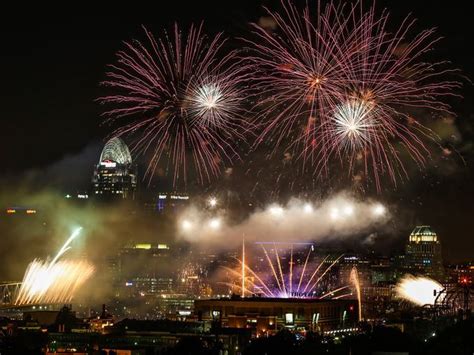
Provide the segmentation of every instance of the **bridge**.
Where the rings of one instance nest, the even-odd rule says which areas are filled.
[[[445,288],[438,293],[436,297],[434,306],[448,314],[455,315],[461,315],[465,317],[469,316],[474,309],[474,285],[469,280],[465,279],[459,283]]]
[[[11,283],[6,283],[0,284],[0,307],[2,308],[15,307],[15,301],[19,291],[22,283],[20,282],[9,282]]]

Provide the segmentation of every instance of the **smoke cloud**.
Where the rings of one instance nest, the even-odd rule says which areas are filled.
[[[317,241],[332,239],[342,239],[368,231],[375,227],[382,227],[390,218],[390,214],[386,208],[378,202],[357,200],[346,192],[341,192],[318,203],[305,201],[293,197],[285,206],[275,205],[270,205],[266,208],[257,210],[251,214],[244,221],[234,224],[226,219],[226,213],[222,210],[215,211],[192,206],[184,211],[178,220],[178,237],[193,243],[233,248],[244,239],[251,241],[282,241],[286,242]]]

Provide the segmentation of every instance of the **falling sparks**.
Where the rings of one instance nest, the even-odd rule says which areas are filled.
[[[28,266],[17,297],[15,301],[15,305],[23,305],[43,303],[66,303],[71,301],[77,292],[92,275],[94,272],[94,267],[88,262],[67,260],[59,261],[53,264],[47,261],[35,260]]]
[[[117,63],[110,66],[110,70],[106,73],[107,79],[103,84],[114,92],[110,95],[99,98],[101,102],[114,107],[104,113],[110,122],[119,126],[114,133],[115,136],[131,136],[133,141],[131,145],[133,152],[150,155],[146,175],[150,180],[158,167],[171,167],[174,183],[185,182],[190,169],[188,165],[192,165],[199,181],[209,181],[220,174],[226,162],[232,163],[240,157],[234,144],[239,140],[244,140],[243,127],[248,128],[249,124],[245,120],[244,102],[247,95],[243,84],[247,79],[245,68],[240,62],[235,51],[221,55],[225,41],[221,33],[209,40],[203,33],[201,26],[192,26],[184,36],[176,24],[171,37],[166,33],[158,40],[149,32],[145,30],[149,45],[136,41],[126,44],[126,48],[117,54]]]
[[[264,243],[259,243],[261,247],[268,265],[268,273],[272,276],[271,280],[265,280],[264,276],[259,274],[251,268],[245,260],[245,250],[242,246],[242,257],[239,261],[241,271],[237,271],[230,268],[224,267],[232,276],[239,280],[239,282],[227,282],[224,284],[238,288],[242,296],[255,294],[255,292],[260,293],[266,297],[293,298],[325,298],[335,296],[340,296],[339,292],[348,288],[348,285],[329,291],[322,296],[318,296],[316,289],[327,274],[337,263],[341,259],[342,255],[328,263],[329,255],[322,260],[311,273],[305,273],[311,252],[314,251],[314,246],[310,246],[305,262],[301,271],[296,271],[294,267],[293,248],[293,244],[290,244],[290,256],[287,268],[283,263],[283,260],[277,249],[282,244],[267,243],[273,247],[273,258]],[[240,282],[243,286],[237,286]]]
[[[406,275],[396,286],[395,290],[398,297],[402,299],[406,300],[419,306],[428,305],[434,305],[436,299],[439,294],[443,289],[442,285],[436,281],[429,278],[423,277],[417,277],[409,275]]]
[[[389,14],[386,10],[377,15],[374,4],[368,10],[357,4],[349,5],[332,2],[313,10],[308,4],[302,12],[288,1],[282,1],[283,9],[281,13],[267,10],[269,16],[275,24],[276,34],[254,23],[255,40],[249,41],[249,61],[254,67],[255,74],[252,84],[256,92],[256,118],[262,129],[255,145],[271,142],[274,154],[278,151],[290,152],[302,162],[303,171],[312,171],[318,177],[328,176],[334,162],[338,162],[353,176],[355,169],[364,171],[366,177],[375,183],[377,189],[381,190],[381,177],[387,175],[395,186],[398,180],[407,177],[406,156],[422,168],[429,157],[428,141],[436,140],[435,135],[414,118],[411,112],[415,109],[449,113],[451,108],[443,101],[450,96],[456,96],[455,91],[461,86],[460,82],[447,80],[446,76],[456,71],[442,66],[446,62],[432,63],[424,57],[438,40],[431,28],[410,37],[415,20],[408,16],[395,32],[388,30]]]
[[[81,260],[77,261],[71,260],[59,260],[70,248],[70,244],[79,234],[81,228],[77,228],[71,235],[56,255],[51,261],[47,260],[43,261],[37,259],[30,263],[26,271],[18,294],[14,303],[17,305],[24,305],[42,303],[63,303],[70,302],[83,284],[91,277],[94,272],[94,266],[86,261]]]

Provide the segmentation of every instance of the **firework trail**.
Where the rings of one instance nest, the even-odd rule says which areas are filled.
[[[239,154],[234,147],[236,140],[243,139],[243,128],[245,112],[243,105],[246,96],[244,83],[248,75],[235,50],[221,55],[225,41],[220,33],[208,42],[202,31],[202,26],[192,26],[184,36],[176,24],[171,37],[166,33],[158,40],[149,32],[145,30],[148,41],[148,46],[137,41],[125,44],[125,49],[117,53],[117,64],[111,65],[104,85],[116,91],[111,95],[98,99],[102,103],[115,106],[104,114],[110,122],[122,124],[114,131],[115,136],[133,136],[132,150],[138,154],[151,154],[146,175],[151,179],[157,168],[165,166],[173,171],[173,180],[175,184],[180,180],[185,180],[189,169],[188,164],[193,165],[201,182],[208,181],[219,174],[224,163],[233,161],[239,158]]]
[[[255,68],[254,88],[258,94],[256,108],[262,129],[255,145],[272,144],[274,154],[278,151],[289,152],[299,159],[319,177],[328,175],[332,160],[348,168],[349,175],[354,174],[356,168],[364,171],[365,175],[374,181],[377,189],[381,188],[381,176],[387,175],[395,185],[398,179],[408,177],[401,154],[407,154],[420,168],[425,165],[429,151],[424,141],[437,138],[414,117],[413,113],[422,110],[450,113],[450,107],[441,100],[448,96],[452,96],[461,83],[442,79],[455,70],[443,69],[445,62],[431,63],[425,61],[424,56],[438,40],[432,29],[419,32],[415,37],[410,37],[415,21],[408,16],[394,33],[390,33],[387,26],[389,16],[387,11],[376,14],[374,5],[365,11],[361,3],[341,5],[330,3],[323,7],[317,1],[317,8],[311,9],[308,4],[302,13],[288,1],[282,1],[283,13],[266,10],[278,28],[276,35],[257,25],[253,25],[256,39],[249,41],[251,53],[248,60]]]
[[[70,249],[70,244],[78,235],[81,228],[77,228],[72,234],[53,259],[44,261],[36,259],[30,263],[26,271],[19,291],[14,303],[16,305],[25,305],[41,303],[66,303],[71,301],[78,290],[94,273],[94,268],[88,261],[58,260],[66,251]]]
[[[362,321],[362,307],[361,292],[360,281],[358,271],[356,267],[355,266],[351,269],[350,276],[350,280],[353,284],[356,290],[358,303],[358,321]]]
[[[308,261],[308,257],[306,257],[303,270],[295,281],[294,276],[293,244],[289,243],[290,250],[289,270],[287,274],[283,269],[282,259],[277,251],[277,245],[272,243],[274,250],[274,262],[262,242],[260,244],[269,267],[268,272],[272,277],[267,281],[263,275],[261,276],[248,265],[245,260],[245,253],[243,248],[241,259],[235,258],[239,263],[239,271],[228,267],[223,267],[230,275],[233,280],[238,280],[241,282],[220,282],[223,284],[239,290],[242,296],[255,294],[255,292],[260,293],[266,297],[297,298],[325,298],[338,296],[340,291],[347,289],[350,286],[345,286],[330,290],[322,296],[316,296],[316,292],[315,288],[321,284],[319,283],[340,259],[342,255],[328,263],[329,267],[324,265],[329,257],[328,255],[323,261],[319,263],[310,277],[305,278],[304,274]],[[322,267],[324,271],[320,275],[317,280],[313,283],[313,279]],[[304,291],[300,293],[300,287],[303,282],[306,284]],[[296,289],[296,282],[299,284]],[[313,247],[308,248],[311,251]],[[277,267],[273,264],[276,263]]]
[[[407,275],[401,279],[396,286],[395,290],[396,294],[399,298],[403,299],[420,306],[427,305],[427,304],[432,305],[434,304],[437,296],[443,289],[442,285],[434,280],[424,277],[418,277]]]

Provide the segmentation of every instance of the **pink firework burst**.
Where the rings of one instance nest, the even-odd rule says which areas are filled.
[[[295,154],[319,176],[327,176],[333,158],[348,168],[349,175],[362,166],[365,174],[375,182],[377,189],[381,189],[381,176],[387,175],[395,185],[399,178],[408,177],[403,155],[407,155],[421,167],[425,165],[429,151],[424,142],[426,138],[434,140],[434,135],[416,119],[415,113],[421,110],[450,113],[450,107],[441,100],[453,94],[461,83],[443,79],[455,70],[445,69],[445,62],[425,62],[425,55],[438,40],[432,29],[419,32],[414,37],[410,37],[415,21],[408,16],[392,34],[387,28],[389,13],[376,14],[374,4],[366,11],[361,3],[346,6],[329,3],[322,8],[319,1],[313,10],[308,6],[301,12],[289,2],[282,1],[282,14],[267,10],[278,30],[274,33],[254,24],[255,41],[250,41],[252,51],[249,60],[257,69],[254,88],[265,95],[258,95],[257,108],[263,129],[255,145],[269,140],[276,151],[281,150]]]
[[[258,138],[257,144],[270,140],[275,147],[274,152],[283,145],[283,149],[302,156],[305,163],[313,154],[315,150],[307,148],[319,146],[318,127],[329,115],[332,110],[343,98],[346,81],[345,73],[347,64],[354,50],[350,35],[344,25],[340,23],[339,8],[329,3],[315,20],[312,16],[308,6],[301,15],[296,7],[288,2],[282,2],[283,15],[266,9],[279,31],[276,35],[253,23],[255,39],[247,42],[251,44],[249,62],[255,67],[254,88],[258,94],[257,103],[258,120],[262,127],[262,132]]]
[[[189,163],[193,166],[201,183],[219,175],[225,162],[231,163],[240,157],[234,143],[243,137],[243,124],[245,120],[244,102],[246,98],[245,87],[243,83],[246,79],[245,68],[239,62],[236,51],[231,51],[226,54],[222,54],[225,41],[221,33],[209,41],[203,33],[202,26],[191,26],[187,34],[183,35],[176,24],[171,39],[166,32],[163,37],[156,39],[149,31],[145,30],[149,45],[136,41],[125,43],[125,49],[117,53],[117,61],[106,74],[108,79],[102,83],[115,92],[98,100],[105,104],[110,104],[115,106],[105,113],[107,119],[115,124],[121,123],[112,135],[119,136],[133,136],[132,151],[141,154],[151,154],[146,174],[151,180],[157,168],[170,169],[173,173],[173,180],[175,184],[180,180],[186,181]]]

